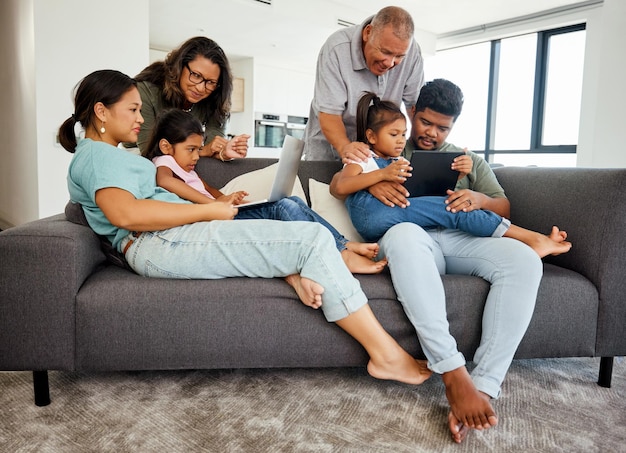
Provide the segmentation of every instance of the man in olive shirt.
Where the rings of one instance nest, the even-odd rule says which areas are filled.
[[[416,331],[430,369],[442,376],[450,408],[448,423],[453,439],[460,443],[471,428],[482,430],[495,426],[498,421],[490,400],[500,396],[501,386],[517,348],[530,322],[543,269],[539,256],[529,247],[515,239],[474,237],[462,231],[440,228],[425,230],[412,223],[402,223],[391,227],[380,240],[380,256],[386,257],[398,298]],[[446,309],[446,298],[440,274],[478,275],[491,284],[483,313],[481,342],[473,358],[475,366],[470,376],[463,354],[458,351],[456,341],[449,331]],[[415,106],[411,110],[412,128],[405,155],[409,155],[414,150],[460,150],[445,142],[461,110],[463,101],[462,91],[448,80],[438,79],[423,85]],[[510,206],[499,183],[486,161],[474,153],[467,151],[453,165],[463,176],[448,196],[449,206],[453,211],[487,209],[506,217],[510,217]],[[408,193],[402,184],[383,181],[368,190],[382,202],[395,205],[399,209],[406,205]]]

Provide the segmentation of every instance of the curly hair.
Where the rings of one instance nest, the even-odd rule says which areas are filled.
[[[139,82],[147,81],[154,84],[162,89],[163,100],[166,106],[173,108],[182,108],[185,102],[185,97],[180,87],[180,77],[185,66],[199,56],[204,57],[220,67],[220,75],[217,88],[208,97],[197,104],[205,121],[213,118],[223,127],[230,116],[232,89],[233,91],[232,74],[228,60],[222,48],[214,41],[206,37],[199,36],[191,38],[169,53],[164,61],[159,61],[151,64],[134,78]]]
[[[435,79],[426,83],[421,89],[415,107],[415,112],[421,112],[428,108],[435,112],[452,117],[455,122],[462,110],[464,99],[461,89],[453,83],[444,79]]]

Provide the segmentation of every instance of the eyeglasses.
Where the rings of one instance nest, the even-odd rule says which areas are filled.
[[[188,76],[189,81],[195,85],[199,84],[204,83],[204,87],[205,91],[212,90],[216,89],[219,85],[219,82],[215,80],[206,79],[200,74],[191,70],[187,63],[185,66],[189,72],[189,78]]]

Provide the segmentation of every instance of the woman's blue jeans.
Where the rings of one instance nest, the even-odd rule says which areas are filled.
[[[328,230],[317,222],[288,222],[267,220],[223,221],[216,220],[208,222],[199,222],[161,231],[145,232],[135,239],[129,234],[121,243],[122,251],[129,240],[134,240],[126,252],[126,258],[131,267],[140,275],[148,277],[186,279],[216,279],[241,276],[262,278],[285,277],[292,274],[299,274],[320,284],[325,289],[322,298],[322,309],[327,320],[333,322],[342,319],[361,308],[368,302],[358,282],[347,268]]]

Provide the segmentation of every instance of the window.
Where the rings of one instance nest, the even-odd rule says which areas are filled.
[[[452,142],[482,154],[488,161],[512,165],[575,166],[584,61],[585,24],[550,30],[441,51],[425,61],[425,79],[430,80],[441,77],[456,83],[463,91],[465,99],[463,111],[454,128]]]

